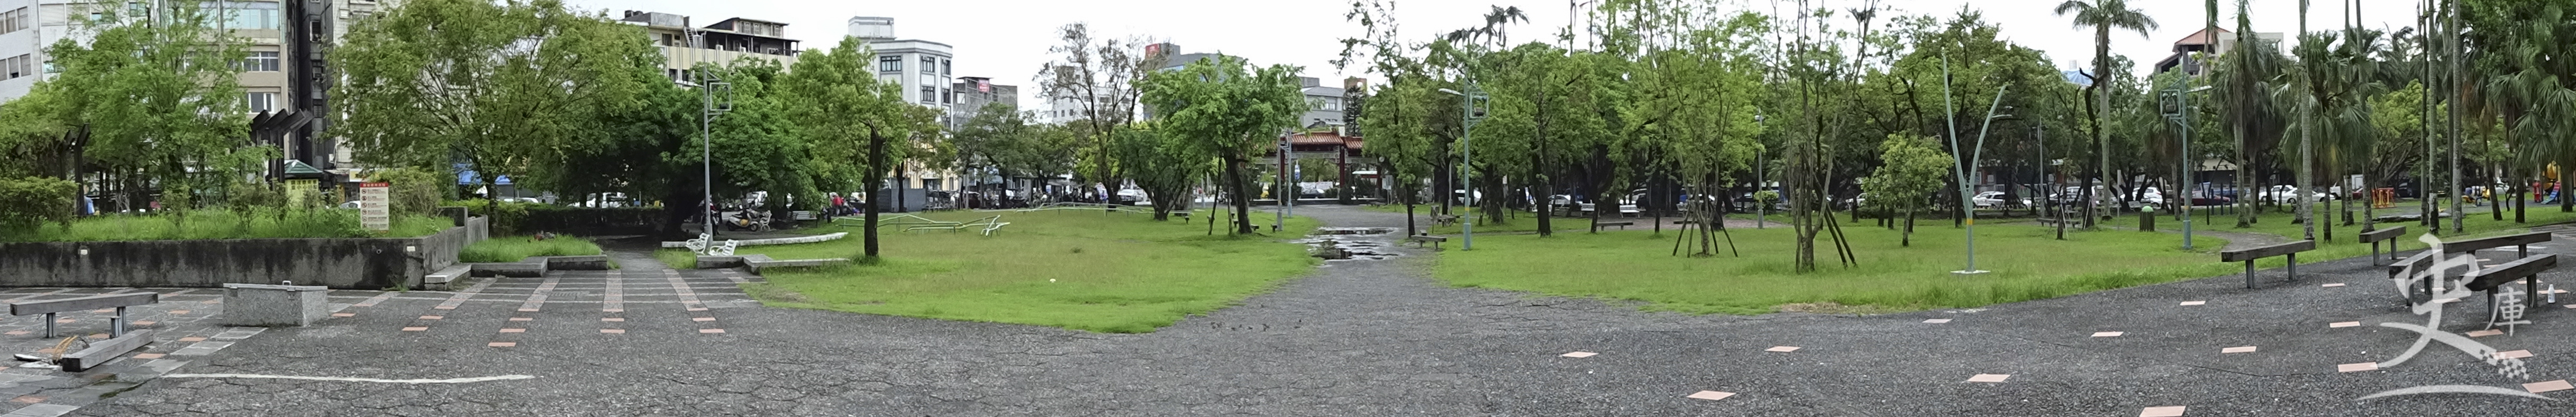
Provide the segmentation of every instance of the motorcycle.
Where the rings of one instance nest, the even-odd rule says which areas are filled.
[[[771,231],[771,225],[770,215],[763,211],[745,208],[720,211],[717,214],[719,221],[726,226],[734,230],[757,231]]]

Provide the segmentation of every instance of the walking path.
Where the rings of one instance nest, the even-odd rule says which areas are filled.
[[[2235,275],[1980,308],[1852,317],[1796,313],[1738,316],[1646,312],[1617,303],[1444,286],[1427,277],[1434,254],[1396,244],[1390,259],[1332,261],[1270,293],[1150,334],[1100,334],[1048,328],[758,307],[734,288],[757,278],[716,272],[659,270],[635,254],[613,255],[629,270],[493,280],[446,297],[398,296],[317,327],[275,329],[187,366],[178,372],[319,378],[165,377],[76,412],[96,416],[276,414],[517,415],[1115,415],[1521,415],[1903,416],[1924,415],[2139,415],[2149,407],[2184,406],[2189,415],[2570,415],[2576,404],[2492,395],[2431,395],[2354,400],[2384,390],[2432,384],[2517,385],[2576,376],[2576,312],[2546,306],[2512,334],[2475,338],[2500,350],[2528,350],[2529,380],[2500,377],[2496,368],[2440,344],[2386,370],[2338,372],[2338,365],[2387,360],[2416,340],[2414,333],[2375,325],[2424,321],[2405,308],[2377,269],[2357,259],[2303,265],[2295,282],[2266,270],[2265,288],[2248,290]],[[1402,227],[1402,215],[1318,207],[1298,209],[1337,227]],[[2473,331],[2483,303],[2454,303],[2442,330]],[[1719,400],[1685,398],[1703,390],[1734,393]],[[2242,345],[2260,347],[2251,353],[2221,353]],[[1391,234],[1342,237],[1392,241]]]

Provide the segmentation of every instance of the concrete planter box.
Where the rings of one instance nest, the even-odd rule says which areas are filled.
[[[93,287],[216,287],[231,283],[272,283],[284,281],[347,289],[420,288],[424,276],[456,264],[456,254],[461,248],[489,237],[487,220],[477,216],[456,227],[425,237],[399,238],[258,239],[0,243],[0,286]]]
[[[308,326],[328,313],[327,298],[329,288],[321,286],[302,286],[230,283],[223,285],[225,292],[223,300],[223,324],[230,326]]]

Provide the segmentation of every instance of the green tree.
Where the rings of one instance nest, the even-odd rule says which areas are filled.
[[[550,166],[562,166],[575,157],[574,149],[596,149],[614,141],[611,125],[619,114],[642,111],[651,93],[670,82],[656,70],[663,59],[639,28],[568,8],[561,0],[410,0],[352,26],[330,59],[341,70],[335,99],[342,109],[332,132],[348,139],[363,162],[380,166],[418,166],[444,171],[459,163],[472,167],[488,185],[498,175],[528,176]]]
[[[1207,155],[1215,155],[1235,206],[1235,233],[1246,234],[1255,232],[1248,216],[1251,193],[1246,172],[1250,156],[1259,145],[1269,143],[1265,138],[1281,129],[1295,126],[1295,117],[1307,109],[1295,66],[1277,65],[1255,69],[1239,58],[1227,56],[1193,62],[1179,70],[1158,72],[1146,76],[1140,85],[1144,103],[1154,109],[1162,120],[1158,128],[1188,139]]]
[[[869,190],[865,207],[863,260],[873,262],[880,254],[878,233],[879,207],[886,196],[875,191],[886,184],[885,179],[909,157],[935,149],[940,132],[932,109],[907,103],[902,98],[899,84],[879,80],[874,69],[875,53],[856,38],[845,38],[832,50],[807,50],[781,80],[783,97],[789,104],[784,115],[810,142],[820,166],[841,167],[827,173]]]
[[[2145,36],[2158,26],[2154,20],[2141,12],[2129,8],[2125,0],[2067,0],[2055,7],[2055,14],[2062,16],[2072,14],[2075,26],[2094,28],[2096,49],[2094,71],[2086,75],[2093,79],[2093,85],[2087,88],[2097,101],[2089,110],[2092,123],[2091,133],[2095,144],[2098,162],[2094,174],[2083,179],[2084,201],[2093,201],[2092,193],[2094,178],[2108,178],[2110,148],[2104,131],[2107,122],[2104,113],[2110,111],[2111,96],[2107,90],[2113,69],[2109,48],[2111,31],[2115,29],[2131,30]],[[2093,228],[2096,217],[2093,213],[2094,204],[2086,204],[2085,228]]]
[[[98,20],[82,22],[87,42],[75,42],[71,36],[47,48],[61,72],[37,86],[28,103],[11,111],[41,121],[35,126],[19,126],[17,136],[58,145],[60,139],[83,138],[82,156],[121,191],[126,208],[145,203],[149,189],[159,187],[165,207],[184,215],[197,190],[218,189],[234,179],[254,175],[275,152],[273,147],[255,143],[247,136],[243,96],[231,68],[244,55],[241,39],[213,25],[214,18],[192,1],[159,5],[158,17],[128,15],[145,9],[94,5]]]
[[[1870,204],[1882,204],[1904,212],[1904,229],[1900,245],[1909,246],[1915,212],[1937,191],[1945,189],[1943,177],[1948,174],[1954,164],[1952,156],[1938,148],[1935,140],[1929,137],[1901,135],[1890,135],[1880,148],[1882,164],[1863,183],[1863,189],[1871,195]]]
[[[1170,212],[1177,210],[1186,210],[1190,200],[1188,191],[1208,166],[1211,158],[1206,156],[1205,149],[1187,138],[1149,126],[1120,128],[1112,132],[1113,155],[1131,180],[1144,191],[1153,208],[1156,221],[1167,220]]]

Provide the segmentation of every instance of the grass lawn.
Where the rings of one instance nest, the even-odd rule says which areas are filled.
[[[414,215],[398,217],[389,232],[378,233],[361,229],[356,210],[329,209],[303,213],[288,213],[281,217],[272,212],[255,212],[247,217],[227,210],[210,209],[189,211],[184,218],[168,214],[148,215],[107,215],[75,219],[68,230],[51,222],[24,234],[0,235],[0,241],[42,242],[244,239],[257,238],[343,238],[428,236],[453,226],[451,220],[443,217]]]
[[[599,255],[603,253],[598,245],[584,238],[568,236],[559,236],[545,240],[536,240],[528,236],[505,236],[491,238],[468,246],[459,251],[458,257],[460,262],[516,262],[531,256],[560,256]]]
[[[1844,227],[1859,260],[1857,267],[1839,267],[1827,240],[1819,240],[1820,273],[1793,273],[1793,229],[1734,229],[1733,238],[1743,257],[1688,258],[1671,256],[1675,235],[1637,231],[1614,231],[1597,234],[1567,233],[1545,239],[1532,235],[1499,235],[1482,239],[1477,251],[1447,251],[1442,254],[1434,275],[1453,285],[1648,302],[1649,309],[1704,313],[1757,314],[1771,312],[1785,304],[1831,303],[1863,310],[1896,310],[1987,305],[2224,274],[2237,265],[2217,263],[2213,253],[2180,251],[2176,235],[2129,231],[2070,232],[2066,241],[2050,240],[2050,228],[1993,224],[1978,228],[1978,268],[1995,272],[1970,276],[1950,274],[1963,266],[1962,230],[1918,224],[1912,247],[1899,247],[1899,233],[1876,227]],[[2213,251],[2226,241],[2202,236],[2195,245]],[[2078,262],[2069,253],[2085,253]]]
[[[937,220],[964,221],[998,214],[1010,224],[989,237],[971,232],[898,232],[888,228],[882,236],[882,260],[870,265],[764,271],[769,283],[746,289],[768,305],[944,319],[1028,324],[1117,333],[1149,332],[1190,315],[1215,310],[1271,288],[1283,279],[1306,272],[1316,263],[1303,246],[1277,241],[1311,232],[1317,223],[1304,217],[1290,220],[1286,231],[1268,236],[1227,237],[1222,230],[1209,237],[1204,210],[1190,223],[1152,221],[1149,214],[1063,210],[1034,212],[941,212],[922,215]],[[744,247],[738,253],[764,254],[777,259],[856,258],[862,250],[862,236],[811,244]]]

